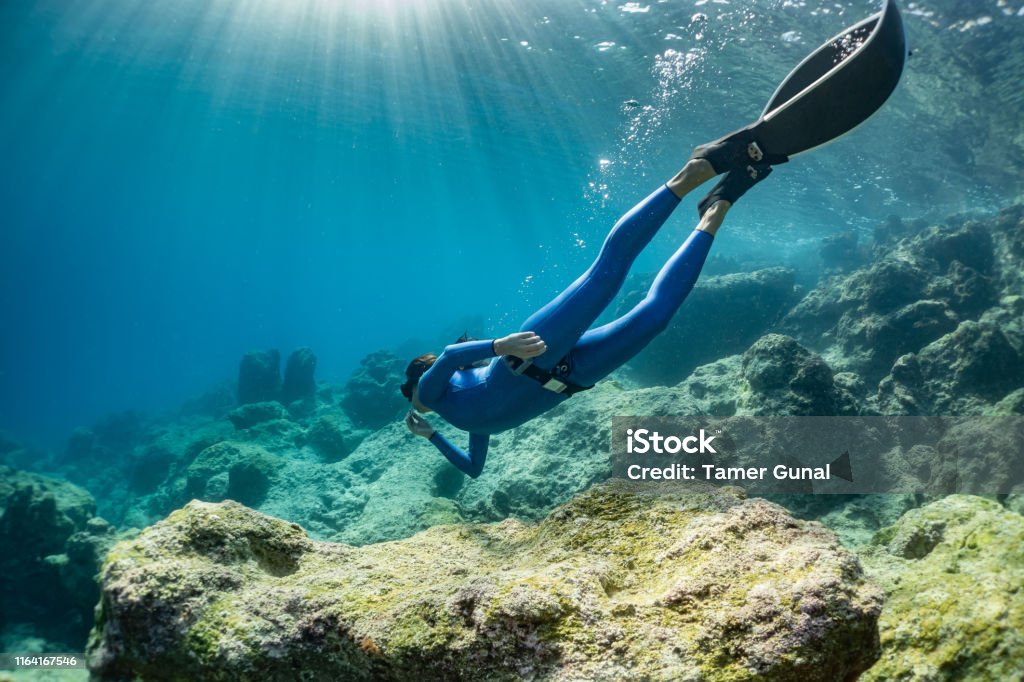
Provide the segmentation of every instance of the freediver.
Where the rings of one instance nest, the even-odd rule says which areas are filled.
[[[789,160],[783,154],[766,156],[753,138],[742,134],[697,147],[681,171],[620,218],[607,236],[594,262],[576,281],[525,321],[518,332],[496,339],[474,340],[448,345],[440,355],[424,354],[409,363],[401,393],[413,404],[404,421],[412,433],[427,438],[454,465],[472,478],[481,475],[491,435],[519,426],[598,382],[637,354],[665,328],[695,284],[715,236],[733,203],[772,171],[772,165]],[[684,196],[709,179],[723,173],[722,179],[698,205],[699,224],[659,272],[645,298],[626,314],[600,327],[588,329],[619,291],[634,260],[662,226]],[[435,412],[454,427],[470,432],[468,450],[463,450],[436,430],[418,413]],[[490,358],[485,367],[473,365]]]
[[[517,332],[497,339],[468,341],[447,346],[441,355],[425,354],[410,362],[401,391],[414,407],[404,420],[412,433],[429,439],[451,463],[473,478],[480,475],[486,459],[489,436],[520,425],[588,388],[631,359],[665,328],[695,284],[716,233],[732,205],[777,165],[840,137],[859,126],[883,105],[899,83],[907,53],[907,40],[896,0],[884,0],[881,10],[831,38],[799,63],[777,88],[757,121],[716,141],[697,147],[680,172],[619,219],[607,236],[594,263],[564,291],[528,319]],[[619,291],[633,262],[685,195],[712,177],[725,173],[721,180],[698,205],[700,223],[658,273],[645,298],[624,316],[594,329],[589,328]],[[470,434],[468,452],[454,445],[418,414],[432,411]]]

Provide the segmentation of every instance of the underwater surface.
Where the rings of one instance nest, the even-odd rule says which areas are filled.
[[[941,0],[900,3],[911,53],[900,86],[880,111],[847,136],[780,166],[731,209],[698,284],[667,331],[612,378],[533,422],[495,437],[481,478],[465,477],[400,423],[408,404],[397,391],[408,359],[469,334],[482,339],[508,334],[588,267],[617,218],[679,171],[694,147],[754,121],[781,79],[813,48],[880,7],[876,1],[714,0],[623,2],[565,0],[47,1],[0,2],[0,507],[0,651],[88,651],[98,680],[124,675],[243,678],[258,669],[283,678],[313,640],[324,653],[314,679],[660,679],[842,679],[1019,679],[1024,673],[1024,480],[1013,466],[971,469],[996,480],[1001,495],[780,496],[770,502],[718,490],[678,499],[608,484],[611,417],[618,415],[1022,415],[1024,407],[1024,0]],[[696,203],[710,185],[687,196],[644,253],[604,319],[626,311],[697,222]],[[655,660],[654,620],[677,626],[687,639]],[[710,563],[660,536],[664,522],[721,561]],[[412,607],[415,580],[436,567],[435,589]],[[467,659],[460,645],[477,637],[506,643]],[[682,558],[675,573],[652,573],[666,555]],[[464,446],[465,435],[433,416],[433,425]],[[160,630],[160,617],[184,623],[179,636]],[[817,561],[811,578],[793,568]],[[339,645],[324,632],[349,632]]]

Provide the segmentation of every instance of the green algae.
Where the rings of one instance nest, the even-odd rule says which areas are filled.
[[[91,649],[97,670],[120,673],[174,663],[190,673],[215,679],[250,679],[258,669],[271,676],[316,652],[318,662],[301,667],[344,679],[557,679],[565,675],[591,679],[619,679],[632,674],[648,679],[745,679],[768,672],[780,679],[829,679],[807,671],[860,671],[875,658],[877,593],[861,576],[856,561],[820,525],[793,520],[781,508],[759,500],[744,500],[738,490],[697,490],[685,495],[666,487],[617,481],[589,490],[536,525],[510,521],[487,525],[434,527],[405,540],[358,547],[312,542],[298,526],[261,515],[236,503],[191,503],[111,553],[103,577],[106,600]],[[708,589],[678,599],[671,595],[703,579]],[[832,641],[858,642],[856,650],[844,651]],[[156,612],[170,628],[146,620]]]
[[[865,674],[866,681],[910,680],[1004,680],[1024,678],[1024,517],[1006,510],[992,500],[955,494],[908,513],[893,526],[877,533],[873,547],[863,553],[867,570],[887,591],[887,604],[879,623],[883,654],[881,660]]]

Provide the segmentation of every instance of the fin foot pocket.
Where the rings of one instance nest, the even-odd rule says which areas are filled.
[[[764,163],[775,165],[788,161],[788,157],[780,154],[769,154],[765,152],[764,146],[749,129],[742,129],[717,140],[698,146],[690,159],[703,159],[709,162],[716,174],[720,174],[734,170],[741,169],[750,164],[760,164]]]
[[[772,171],[771,165],[764,163],[748,163],[745,168],[735,168],[726,173],[710,192],[698,203],[698,212],[701,217],[716,203],[723,200],[728,201],[733,204],[752,187],[769,175]]]

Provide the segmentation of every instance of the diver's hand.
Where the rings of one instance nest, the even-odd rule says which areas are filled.
[[[539,356],[547,350],[545,342],[535,332],[517,332],[494,341],[494,349],[497,355],[512,355],[524,360],[533,357]]]
[[[416,414],[413,410],[409,410],[405,419],[405,423],[411,432],[416,435],[426,438],[430,438],[434,434],[434,430],[428,421],[420,415]]]

